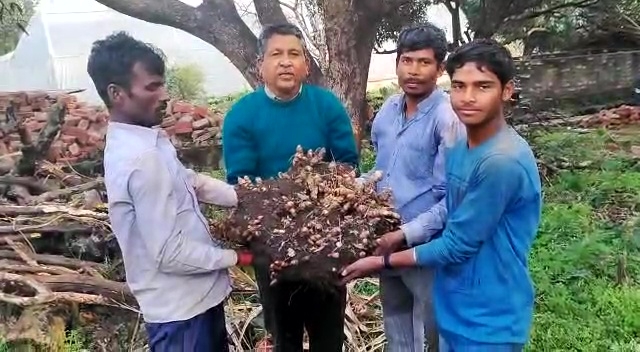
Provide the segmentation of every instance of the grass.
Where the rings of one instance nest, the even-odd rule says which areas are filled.
[[[549,179],[544,189],[545,202],[542,221],[530,259],[530,267],[537,295],[533,329],[528,351],[640,351],[640,234],[638,212],[640,208],[640,172],[637,168],[637,157],[631,152],[634,145],[640,146],[640,138],[630,134],[597,131],[581,134],[560,130],[535,136],[531,142],[543,163],[569,163],[573,169],[560,171]]]

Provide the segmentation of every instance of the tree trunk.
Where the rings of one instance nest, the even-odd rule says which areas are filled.
[[[351,116],[359,148],[366,124],[367,114],[366,90],[371,57],[374,46],[374,41],[377,30],[377,24],[383,19],[379,9],[377,13],[368,8],[372,5],[358,1],[320,0],[319,5],[325,21],[326,43],[329,57],[325,79],[328,85],[340,99],[346,103],[346,107]]]
[[[444,3],[450,13],[453,33],[452,34],[454,47],[458,47],[460,45],[464,42],[462,34],[461,22],[460,17],[460,0],[456,0],[452,1],[444,1]]]

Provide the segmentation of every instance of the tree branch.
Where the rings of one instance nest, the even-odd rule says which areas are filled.
[[[377,48],[374,47],[374,50],[373,50],[375,54],[392,54],[397,52],[397,50],[395,49],[385,50],[381,50]]]
[[[283,11],[279,0],[257,0],[253,1],[257,14],[259,20],[262,25],[285,23],[289,22],[285,15]]]
[[[532,19],[538,17],[550,14],[557,11],[568,8],[583,8],[595,5],[600,1],[598,0],[576,0],[578,1],[565,2],[558,4],[554,6],[548,7],[543,10],[534,11],[526,11],[517,15],[507,17],[502,23],[519,21]]]

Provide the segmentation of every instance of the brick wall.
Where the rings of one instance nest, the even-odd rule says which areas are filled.
[[[517,59],[516,63],[522,91],[522,97],[536,101],[542,101],[549,98],[558,99],[587,99],[594,96],[603,95],[623,95],[618,98],[625,98],[627,94],[630,95],[634,80],[640,73],[640,50],[630,51],[592,53],[583,52],[573,53],[561,53],[533,56],[526,59]]]

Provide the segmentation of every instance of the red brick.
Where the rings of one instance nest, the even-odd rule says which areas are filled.
[[[194,110],[192,105],[185,102],[176,101],[175,103],[174,101],[171,107],[173,113],[190,113]]]
[[[188,134],[192,132],[193,128],[191,122],[185,121],[179,121],[174,125],[175,130],[175,134]]]
[[[80,143],[81,143],[85,144],[89,137],[87,131],[83,129],[76,127],[65,127],[67,128],[63,128],[61,132],[64,134],[76,137]]]
[[[209,120],[205,118],[205,119],[196,120],[192,122],[193,129],[197,130],[206,128],[207,127],[210,125],[210,121]]]
[[[80,120],[77,127],[82,129],[84,130],[88,130],[90,125],[90,120],[86,119],[81,119],[83,120]]]
[[[81,152],[81,148],[80,147],[77,143],[73,143],[68,147],[69,153],[73,156],[79,156]]]
[[[90,113],[89,109],[85,108],[75,108],[77,109],[70,110],[70,114],[79,116],[83,118],[88,118],[90,115]]]
[[[41,122],[46,122],[48,119],[48,114],[45,112],[35,112],[34,115],[35,120]]]
[[[213,138],[215,134],[212,132],[211,131],[207,131],[207,132],[194,140],[194,142],[203,142],[209,140]]]
[[[208,132],[208,130],[206,129],[200,129],[198,130],[194,130],[192,134],[192,138],[195,139],[204,134]]]
[[[190,123],[195,120],[194,119],[192,115],[181,115],[183,116],[179,117],[178,121],[188,122]]]
[[[65,123],[65,125],[72,126],[77,126],[78,124],[82,119],[82,117],[81,116],[67,114],[64,119]]]
[[[64,135],[60,135],[59,139],[66,144],[74,143],[76,141],[76,137],[71,135],[66,135],[62,134]]]
[[[199,119],[208,117],[209,113],[208,108],[204,106],[196,106],[193,111],[196,119]]]

